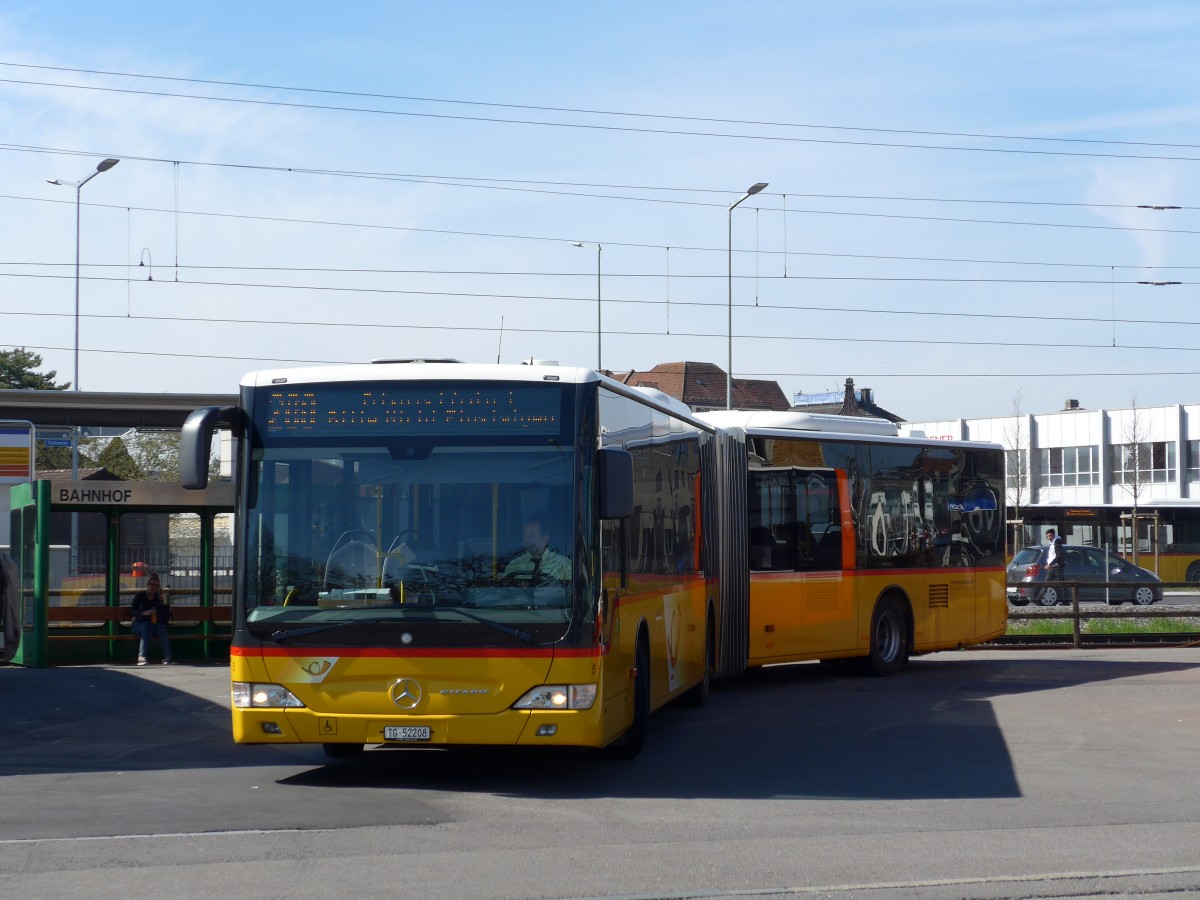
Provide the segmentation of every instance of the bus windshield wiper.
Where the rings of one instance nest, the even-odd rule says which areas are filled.
[[[529,632],[470,612],[461,606],[455,605],[445,605],[439,604],[435,609],[442,610],[450,610],[471,620],[517,638],[527,643],[532,642],[534,636]]]
[[[270,639],[277,643],[292,639],[350,626],[378,625],[391,623],[416,621],[429,622],[437,621],[436,616],[423,616],[418,619],[407,615],[404,620],[392,618],[381,618],[346,620],[316,624],[309,626],[276,630],[271,633]],[[503,633],[517,638],[527,643],[532,642],[533,636],[530,632],[474,614],[459,606],[453,605],[440,605],[435,609],[452,611],[475,622],[488,626]]]
[[[402,621],[394,618],[373,618],[371,619],[342,620],[331,622],[316,624],[310,626],[277,630],[271,633],[270,640],[280,642],[293,638],[301,637],[326,631],[345,627],[367,625],[378,625]],[[422,618],[421,621],[433,621],[429,618]]]

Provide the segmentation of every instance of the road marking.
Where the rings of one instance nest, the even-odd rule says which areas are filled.
[[[960,886],[1093,880],[1200,873],[1200,866],[1185,866],[1111,871],[1107,872],[1074,872],[1020,875],[954,878],[888,882],[810,886],[674,892],[658,894],[614,895],[575,898],[575,900],[700,900],[704,898],[771,897],[850,892],[884,891],[906,889],[910,890]]]
[[[310,829],[292,828],[290,829],[255,829],[149,834],[137,834],[31,838],[19,839],[0,839],[0,845],[11,845],[68,842],[107,841],[176,838],[184,838],[188,839],[211,836],[215,837],[256,835],[260,836],[280,834],[310,834],[332,833],[336,829]]]

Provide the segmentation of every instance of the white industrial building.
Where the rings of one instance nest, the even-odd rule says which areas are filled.
[[[1075,400],[1067,400],[1064,409],[1050,413],[1020,414],[1004,417],[910,423],[911,428],[934,438],[982,440],[1002,444],[1007,450],[1007,507],[1011,524],[1010,546],[1041,542],[1047,527],[1059,528],[1068,542],[1096,546],[1110,545],[1121,553],[1132,554],[1136,530],[1138,553],[1172,552],[1185,543],[1200,544],[1200,404],[1118,409],[1085,409]]]

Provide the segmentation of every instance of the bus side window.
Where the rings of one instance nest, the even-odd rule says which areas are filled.
[[[840,569],[842,565],[842,534],[840,524],[840,505],[838,501],[836,474],[830,470],[802,470],[797,470],[795,483],[798,532],[796,570],[813,570]]]
[[[815,564],[817,569],[842,569],[842,530],[840,526],[835,525],[828,528],[821,537],[817,545],[817,551],[815,555]]]

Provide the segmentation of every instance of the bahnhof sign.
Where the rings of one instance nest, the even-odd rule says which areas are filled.
[[[0,618],[5,626],[4,656],[19,665],[43,666],[61,662],[135,661],[138,643],[129,630],[128,606],[151,572],[158,574],[172,605],[172,645],[177,656],[209,658],[227,652],[232,564],[228,519],[233,507],[232,484],[216,481],[205,491],[184,491],[177,483],[79,479],[80,471],[39,473],[36,468],[36,444],[71,448],[82,436],[117,435],[133,430],[176,430],[195,407],[234,404],[237,398],[227,395],[133,394],[0,390],[0,549],[10,551],[14,566],[2,568],[16,584],[0,598]]]

